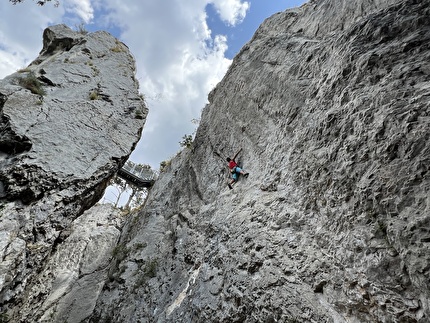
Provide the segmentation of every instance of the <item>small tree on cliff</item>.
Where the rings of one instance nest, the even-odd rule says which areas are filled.
[[[181,147],[191,148],[192,146],[193,139],[192,135],[187,135],[187,134],[182,137],[182,141],[180,142],[179,143]]]
[[[200,119],[192,119],[191,122],[196,125],[196,127],[192,134],[186,134],[182,137],[182,141],[179,142],[180,146],[184,148],[192,148],[193,146],[193,138],[196,133],[198,125],[199,125],[200,121]]]

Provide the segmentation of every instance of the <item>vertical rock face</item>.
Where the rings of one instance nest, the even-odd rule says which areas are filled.
[[[2,320],[7,317],[14,322],[30,322],[51,321],[58,316],[68,318],[63,312],[55,310],[57,305],[77,302],[62,296],[72,291],[77,299],[75,281],[79,285],[97,275],[98,282],[86,285],[95,290],[103,279],[103,273],[117,240],[122,221],[115,216],[119,212],[105,207],[100,207],[82,214],[99,200],[109,180],[126,160],[138,141],[146,118],[147,109],[138,91],[138,84],[134,77],[135,63],[127,47],[106,32],[86,34],[75,32],[63,25],[46,28],[43,37],[43,48],[38,58],[26,68],[11,75],[0,81],[0,253],[0,301]],[[92,310],[80,311],[80,315]],[[96,254],[97,249],[105,254]],[[86,305],[92,309],[90,301]]]
[[[263,23],[253,38],[239,53],[225,77],[210,95],[192,149],[183,151],[173,160],[154,186],[143,209],[126,224],[119,245],[121,251],[111,268],[113,275],[105,285],[90,322],[428,322],[430,318],[430,244],[429,168],[430,162],[430,0],[376,1],[321,0],[310,2],[299,8],[274,15]],[[225,157],[233,155],[241,147],[239,162],[250,175],[247,179],[241,178],[232,191],[228,189]]]

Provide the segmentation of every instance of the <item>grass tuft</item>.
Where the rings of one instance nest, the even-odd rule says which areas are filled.
[[[46,94],[45,90],[43,89],[42,84],[37,78],[33,72],[29,72],[26,77],[20,77],[19,80],[19,85],[29,90],[34,94],[37,94],[42,96]]]

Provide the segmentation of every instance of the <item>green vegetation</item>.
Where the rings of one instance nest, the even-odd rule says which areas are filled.
[[[94,65],[94,64],[91,60],[84,63],[84,64],[90,67],[93,73],[93,76],[98,76],[100,74],[100,70],[95,66]]]
[[[156,259],[149,259],[145,264],[143,269],[143,273],[136,282],[134,286],[135,290],[146,284],[149,278],[150,279],[156,277],[158,265],[158,260]]]
[[[20,77],[19,80],[19,85],[29,90],[34,94],[37,94],[42,96],[46,94],[45,90],[42,88],[42,84],[37,78],[33,72],[29,72],[26,77]]]
[[[190,136],[190,134],[186,134],[182,137],[182,141],[179,142],[179,143],[181,147],[185,147],[191,149],[193,146],[193,136],[196,134],[197,128],[200,122],[200,119],[195,119],[195,118],[190,121],[195,125],[196,125],[196,128]]]
[[[169,160],[165,161],[167,160],[163,161],[160,164],[160,172],[163,172],[169,165],[170,167],[171,161],[172,160]]]
[[[144,275],[148,277],[148,278],[152,278],[156,277],[158,263],[157,259],[152,259],[146,263],[144,270]]]
[[[122,44],[119,40],[116,40],[116,42],[115,46],[111,48],[111,51],[114,52],[125,52],[124,46]]]
[[[185,135],[182,137],[182,141],[179,142],[180,146],[183,147],[190,148],[192,147],[193,139],[192,135]]]
[[[112,256],[119,262],[120,262],[125,259],[125,258],[129,252],[129,249],[123,244],[118,244],[114,249],[112,253]]]
[[[138,109],[135,110],[135,118],[138,119],[144,119],[144,114],[142,110],[138,108]],[[144,100],[144,104],[146,105],[145,100],[145,98],[143,94],[141,92],[138,96],[143,102]]]
[[[98,76],[100,73],[99,69],[96,69],[98,68],[92,65],[90,65],[93,72],[93,76]]]
[[[27,68],[20,69],[16,72],[21,73],[31,72],[31,69],[29,67],[25,67]]]
[[[147,247],[147,243],[145,242],[141,243],[136,243],[134,246],[135,250],[138,250],[136,251],[143,249]]]
[[[138,119],[143,119],[144,117],[144,116],[141,110],[139,109],[138,108],[135,112],[135,118]]]
[[[79,25],[75,25],[76,29],[77,32],[84,35],[88,34],[88,32],[85,28],[85,27],[84,23],[80,23]]]
[[[125,245],[125,244],[120,243],[113,249],[112,254],[113,260],[113,264],[108,273],[108,277],[110,281],[114,281],[121,282],[121,277],[120,279],[121,274],[125,271],[126,267],[125,265],[121,265],[121,262],[126,258],[130,251]]]
[[[100,99],[100,98],[99,94],[97,90],[94,90],[90,93],[89,98],[91,100],[96,100]]]

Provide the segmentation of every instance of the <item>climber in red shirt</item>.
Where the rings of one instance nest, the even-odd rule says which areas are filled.
[[[228,183],[228,187],[231,189],[233,188],[233,184],[234,184],[237,182],[239,174],[245,175],[243,176],[246,177],[250,174],[246,172],[238,166],[235,160],[242,149],[240,149],[234,156],[233,158],[227,158],[228,166],[230,170],[230,172],[232,176],[232,180]]]

